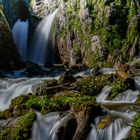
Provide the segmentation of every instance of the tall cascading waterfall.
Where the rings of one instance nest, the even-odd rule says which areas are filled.
[[[44,65],[46,62],[51,63],[52,63],[52,60],[54,56],[54,49],[52,45],[51,46],[51,41],[52,39],[50,37],[51,33],[51,29],[55,18],[56,12],[57,14],[57,8],[52,14],[46,17],[41,21],[37,27],[37,29],[36,29],[32,40],[31,45],[29,49],[28,56],[28,60],[32,62]]]
[[[12,34],[14,42],[17,47],[22,61],[26,61],[27,59],[27,48],[28,32],[28,27],[29,25],[28,20],[24,21],[21,21],[19,18],[14,25],[12,29]]]

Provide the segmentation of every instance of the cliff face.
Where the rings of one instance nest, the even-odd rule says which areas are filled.
[[[4,9],[8,21],[12,26],[18,17],[19,18],[23,19],[29,18],[30,24],[30,32],[33,33],[37,23],[43,18],[54,11],[58,7],[57,19],[55,31],[56,31],[56,44],[59,50],[60,57],[62,62],[67,65],[72,66],[85,65],[89,67],[123,67],[125,63],[130,62],[138,53],[140,42],[139,28],[140,10],[140,4],[139,0],[76,0],[49,0],[36,3],[35,4],[35,0],[3,0]]]
[[[13,43],[12,36],[10,30],[9,25],[3,13],[2,8],[0,8],[0,70],[7,70],[16,69],[20,68],[20,61],[18,53],[16,48]]]
[[[57,37],[57,44],[62,61],[67,64],[67,63],[71,66],[76,65],[81,63],[89,67],[93,67],[97,66],[104,67],[113,67],[111,66],[119,67],[128,62],[132,60],[135,56],[136,52],[139,48],[140,38],[139,31],[140,8],[140,4],[138,0],[95,0],[66,0],[60,4],[60,13],[58,17],[58,22]]]
[[[13,24],[17,21],[16,20],[20,18],[20,19],[24,20],[28,18],[30,14],[29,10],[30,8],[30,6],[32,2],[31,1],[33,0],[2,0],[2,2],[4,9],[4,13],[8,21],[8,22],[12,28]]]

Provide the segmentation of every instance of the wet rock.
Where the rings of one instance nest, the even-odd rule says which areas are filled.
[[[110,118],[108,116],[105,116],[101,117],[101,118],[99,122],[96,126],[97,129],[103,129],[107,127],[110,123]]]
[[[66,71],[60,78],[58,82],[61,84],[68,83],[72,83],[76,82],[76,80],[72,74],[70,73],[72,72]]]
[[[42,68],[42,67],[37,64],[33,63],[28,63],[26,64],[26,68],[25,72],[27,76],[28,77],[40,76],[38,75],[43,76],[45,73]]]
[[[114,76],[113,75],[109,75],[103,74],[102,75],[94,76],[89,76],[80,80],[76,82],[77,88],[80,92],[82,94],[90,95],[94,95],[94,96],[98,94],[104,86],[109,84],[114,80]]]
[[[72,140],[73,137],[76,130],[77,124],[76,118],[74,114],[71,112],[71,114],[70,112],[68,116],[67,114],[67,117],[61,124],[56,133],[58,137],[59,140],[63,140],[67,139],[68,140]]]
[[[126,79],[118,78],[113,82],[111,91],[108,96],[109,99],[111,99],[115,97],[119,94],[120,94],[125,91],[129,89],[135,90],[135,80],[133,78],[129,77]]]
[[[9,3],[9,0],[4,0],[2,3],[4,8],[4,12],[9,23],[11,27],[12,27],[14,23],[15,23],[17,19],[21,19],[24,20],[28,18],[30,14],[29,11],[28,6],[30,5],[30,1],[32,0],[30,0],[27,2],[28,1],[18,0],[11,0]]]
[[[70,85],[68,83],[64,84],[66,83],[62,84],[58,84],[57,80],[47,80],[43,82],[32,87],[33,93],[35,93],[35,94],[40,96],[43,95],[48,95],[50,97],[54,96],[55,94],[62,91],[67,90],[67,86]]]
[[[21,68],[21,65],[19,55],[17,50],[13,43],[12,37],[8,22],[7,21],[1,7],[0,8],[0,69],[3,70],[11,70],[11,69],[15,70]]]

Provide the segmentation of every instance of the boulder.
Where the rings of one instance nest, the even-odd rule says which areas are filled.
[[[77,124],[76,118],[74,114],[71,112],[70,112],[61,124],[58,129],[56,133],[58,137],[59,140],[63,140],[67,139],[68,140],[72,140],[73,137],[76,130]]]

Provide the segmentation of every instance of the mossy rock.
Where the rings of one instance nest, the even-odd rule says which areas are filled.
[[[7,119],[13,117],[12,111],[13,113],[12,109],[7,109],[1,112],[0,113],[0,120],[5,119]]]
[[[58,85],[58,81],[54,79],[55,80],[45,80],[41,83],[37,84],[36,85],[32,87],[33,93],[40,96],[43,95],[48,95],[52,96],[58,91],[59,92],[62,88],[63,87],[53,88],[54,87]]]
[[[140,138],[140,113],[138,113],[138,114],[134,116],[133,121],[133,126],[131,130],[131,134],[130,138],[132,139],[139,140]]]
[[[86,95],[92,95],[94,96],[100,93],[101,89],[106,85],[109,85],[111,81],[112,82],[114,80],[114,76],[113,75],[109,75],[103,74],[102,75],[96,76],[91,76],[84,78],[77,82],[77,85],[76,83],[78,90],[79,88],[80,93]]]
[[[69,72],[65,72],[60,78],[58,82],[59,82],[59,84],[69,83],[73,83],[77,81],[76,80],[72,74],[72,73],[68,71]]]
[[[129,78],[125,79],[122,78],[118,78],[113,82],[111,91],[108,96],[108,99],[113,99],[114,98],[119,94],[120,94],[125,91],[129,89],[130,89],[134,90],[135,88],[135,83],[133,78]]]
[[[0,131],[0,138],[3,139],[18,140],[23,140],[31,138],[31,131],[32,125],[36,118],[36,114],[35,113],[31,113],[29,114],[19,118],[12,122],[12,124],[4,129],[3,131]]]
[[[19,105],[24,104],[28,98],[27,95],[22,95],[20,96],[19,96],[14,99],[12,99],[11,103],[10,108],[12,108]]]
[[[107,127],[110,123],[110,118],[107,116],[103,116],[105,117],[102,117],[100,121],[96,126],[97,129],[103,129]]]
[[[4,110],[5,111],[0,112],[0,119],[8,119],[12,117],[17,117],[22,116],[27,114],[31,111],[32,111],[30,107],[29,109],[26,105],[26,102],[30,99],[32,99],[30,98],[34,95],[29,94],[27,95],[22,95],[18,97],[17,97],[14,99],[12,99],[11,103],[8,109]]]

